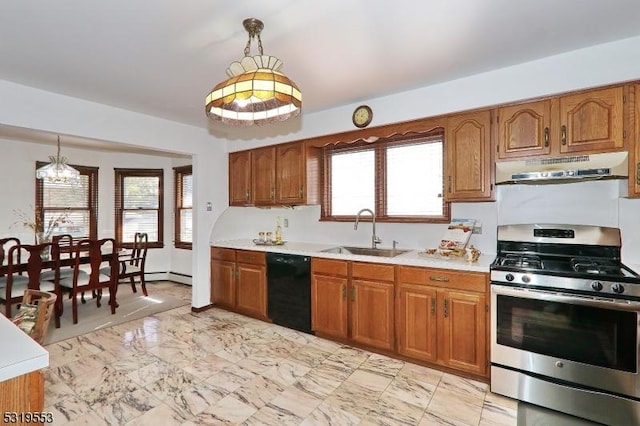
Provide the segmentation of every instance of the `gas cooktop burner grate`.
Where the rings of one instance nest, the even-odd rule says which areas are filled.
[[[621,273],[619,264],[608,262],[605,260],[585,258],[573,258],[570,262],[573,270],[580,273],[594,274],[617,275]]]
[[[520,255],[508,254],[500,262],[501,266],[512,267],[524,268],[529,269],[542,269],[542,261],[538,256],[534,255]]]

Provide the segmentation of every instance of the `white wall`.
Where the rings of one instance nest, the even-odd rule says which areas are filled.
[[[309,137],[352,130],[351,113],[356,105],[367,102],[374,110],[373,126],[413,119],[611,83],[640,79],[640,36],[477,75],[397,94],[368,100],[361,99],[352,104],[317,113],[304,113],[299,122],[270,128],[266,126],[239,132],[213,131],[214,137],[208,130],[23,86],[0,79],[0,124],[117,142],[155,149],[193,154],[194,174],[194,195],[193,306],[200,307],[209,303],[209,239],[214,238],[213,223],[227,207],[227,159],[225,152],[302,139]],[[381,227],[381,236],[387,240],[395,238],[407,245],[430,245],[435,235],[440,235],[437,228],[432,231],[418,225],[414,228]],[[632,217],[639,210],[637,199],[621,203],[620,220],[624,222],[625,234],[637,235],[640,227]],[[454,216],[470,217],[486,215],[496,207],[479,205],[454,207]],[[490,225],[483,224],[485,230],[479,242],[480,247],[488,247]],[[1,194],[13,193],[17,190],[4,185]],[[206,212],[205,207],[208,201],[213,202],[213,212]],[[244,232],[251,220],[250,216],[238,231]]]
[[[98,168],[98,238],[113,237],[115,233],[114,200],[114,168],[164,168],[164,190],[165,198],[164,221],[165,247],[161,249],[149,249],[146,269],[148,274],[174,272],[191,275],[191,254],[188,250],[188,262],[174,262],[172,245],[173,229],[173,165],[176,161],[168,157],[149,155],[115,153],[111,152],[68,148],[63,145],[60,154],[68,158],[68,163]],[[34,173],[36,161],[48,161],[48,155],[55,155],[55,146],[11,140],[0,140],[3,161],[0,170],[0,181],[9,183],[4,191],[11,201],[0,203],[0,236],[17,236],[23,241],[29,242],[33,240],[33,233],[16,222],[17,218],[15,212],[17,208],[32,218],[35,201],[35,177]],[[164,279],[166,275],[156,275],[157,278]]]
[[[259,231],[274,231],[277,217],[289,220],[289,228],[283,228],[283,240],[334,244],[367,246],[371,244],[372,224],[363,220],[355,231],[353,222],[320,222],[320,205],[312,206],[297,206],[293,208],[274,208],[270,209],[247,207],[229,207],[220,217],[216,223],[211,236],[212,241],[239,238],[256,238]],[[418,224],[376,223],[376,233],[382,240],[380,247],[391,247],[393,239],[398,241],[398,248],[421,249],[437,246],[448,224]],[[482,234],[472,236],[470,242],[486,253],[495,253],[496,203],[457,203],[452,206],[454,217],[473,218],[482,223],[483,229]]]
[[[572,52],[407,92],[366,101],[374,110],[373,126],[437,115],[608,84],[640,79],[640,36]],[[561,223],[588,223],[596,225],[620,227],[623,234],[623,257],[627,262],[640,264],[640,200],[620,199],[619,182],[593,182],[566,185],[497,187],[497,203],[453,203],[451,217],[476,219],[484,225],[482,235],[473,235],[470,242],[486,253],[495,253],[496,227],[498,223],[554,222]],[[319,209],[310,206],[306,210],[281,213],[295,218],[290,230],[285,230],[291,239],[304,238],[310,241],[351,244],[368,244],[370,235],[367,223],[355,233],[352,224],[319,222]],[[230,238],[232,233],[244,238],[254,238],[257,231],[273,228],[278,211],[272,210],[231,208],[222,215],[210,238],[214,240],[222,236]],[[413,248],[433,247],[442,236],[444,225],[379,224],[379,233],[385,245],[390,245],[393,239],[400,241],[401,246]],[[303,130],[288,140],[340,132],[351,129],[351,111],[359,103],[305,116]],[[280,136],[235,142],[229,147],[231,151],[284,142]]]
[[[191,260],[193,281],[192,296],[192,306],[199,307],[208,305],[210,289],[209,280],[209,236],[216,218],[227,206],[227,159],[224,141],[216,138],[205,129],[187,125],[36,89],[0,80],[0,124],[51,132],[55,134],[70,135],[133,145],[156,150],[191,154],[194,168],[194,240]],[[6,200],[6,194],[15,195],[16,191],[4,183],[0,192]],[[14,161],[13,157],[5,156],[1,150],[2,162]],[[213,211],[206,211],[206,202],[212,202]],[[71,157],[70,151],[66,156]]]

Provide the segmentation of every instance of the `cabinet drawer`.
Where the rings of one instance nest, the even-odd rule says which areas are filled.
[[[352,278],[362,278],[367,279],[389,281],[393,282],[395,278],[395,266],[387,264],[380,264],[361,262],[352,262]]]
[[[438,287],[475,291],[484,294],[486,287],[487,274],[472,272],[453,271],[444,269],[438,269],[402,266],[398,268],[398,278],[400,283],[423,284]]]
[[[229,261],[234,262],[236,258],[234,249],[223,248],[217,247],[211,247],[211,258],[213,259]]]
[[[315,258],[315,256],[312,260],[312,272],[345,277],[348,275],[348,267],[347,261],[337,260],[333,259]]]
[[[236,253],[236,263],[245,263],[259,265],[265,265],[266,263],[265,256],[265,252],[238,250]]]

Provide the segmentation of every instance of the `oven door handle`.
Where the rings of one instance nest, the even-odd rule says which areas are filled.
[[[501,295],[558,302],[603,308],[608,308],[617,310],[632,311],[636,312],[640,311],[640,301],[635,301],[624,299],[618,299],[599,297],[576,295],[559,292],[518,287],[513,287],[496,284],[491,284],[491,293],[495,295]]]

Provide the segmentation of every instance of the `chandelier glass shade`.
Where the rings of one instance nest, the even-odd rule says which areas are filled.
[[[50,163],[37,169],[36,170],[36,179],[43,179],[50,183],[57,183],[74,184],[80,181],[80,172],[74,168],[66,164],[66,158],[60,156],[60,138],[58,135],[57,144],[57,156],[49,156]]]
[[[295,117],[300,113],[302,105],[302,95],[295,83],[281,72],[282,61],[273,56],[264,55],[260,38],[260,32],[264,26],[261,21],[251,18],[243,22],[245,28],[249,34],[249,40],[245,49],[245,57],[240,61],[234,62],[227,68],[226,72],[229,78],[215,86],[205,99],[205,107],[207,116],[214,120],[234,125],[247,126],[286,120]],[[252,38],[258,38],[260,55],[249,56],[250,46]]]

